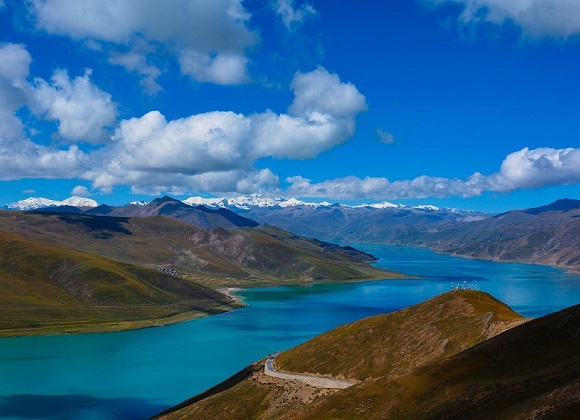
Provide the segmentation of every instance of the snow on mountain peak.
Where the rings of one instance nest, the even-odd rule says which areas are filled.
[[[39,197],[32,197],[12,203],[7,205],[6,208],[12,210],[19,210],[26,211],[50,207],[64,206],[65,205],[79,207],[97,207],[98,205],[96,201],[84,197],[72,196],[62,201],[58,201]]]
[[[354,207],[368,207],[377,209],[392,208],[397,208],[404,207],[403,205],[390,203],[385,201],[385,202],[370,204],[365,203]]]
[[[85,197],[73,196],[62,201],[59,205],[65,206],[63,205],[78,207],[97,207],[98,203],[94,200]]]
[[[242,196],[227,198],[213,198],[191,197],[183,201],[184,203],[192,206],[203,205],[213,207],[231,207],[241,209],[249,209],[252,207],[259,207],[263,208],[268,207],[287,207],[307,205],[308,206],[315,206],[328,205],[328,203],[307,203],[294,198],[272,198],[257,196]]]

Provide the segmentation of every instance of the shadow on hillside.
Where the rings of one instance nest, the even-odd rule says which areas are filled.
[[[104,230],[129,235],[134,234],[121,225],[124,223],[128,223],[128,217],[113,217],[91,216],[74,214],[58,213],[53,213],[43,212],[42,215],[47,217],[54,216],[58,217],[58,219],[66,223],[71,224],[82,225],[90,231]]]

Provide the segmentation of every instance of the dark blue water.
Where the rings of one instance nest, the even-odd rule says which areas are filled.
[[[349,284],[335,284],[251,289],[238,293],[250,306],[229,313],[170,326],[118,333],[0,339],[0,417],[25,419],[46,418],[62,419],[71,418],[115,419],[145,418],[182,401],[214,385],[254,361],[272,352],[289,348],[335,326],[368,316],[400,309],[451,289],[451,284],[462,284],[491,293],[525,316],[540,316],[580,302],[580,277],[547,267],[533,265],[485,262],[438,255],[426,250],[401,247],[361,246],[364,250],[382,258],[377,265],[413,275],[422,276],[422,280],[391,280]]]

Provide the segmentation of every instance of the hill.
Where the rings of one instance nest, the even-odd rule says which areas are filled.
[[[563,268],[580,273],[580,200],[563,199],[539,208],[512,211],[479,221],[459,225],[437,231],[425,232],[421,235],[400,242],[408,245],[423,246],[442,252],[464,256],[497,260],[530,262],[551,265]]]
[[[401,277],[395,273],[379,270],[367,264],[375,258],[350,248],[306,239],[272,227],[224,229],[220,228],[205,230],[182,221],[163,216],[145,217],[115,217],[65,213],[0,211],[0,229],[28,239],[56,246],[64,246],[134,264],[155,268],[173,269],[183,273],[185,277],[217,287],[230,286],[250,287],[255,285],[325,281],[356,280],[378,278]]]
[[[447,359],[432,363],[405,376],[397,378],[381,378],[374,382],[366,382],[320,401],[292,418],[383,418],[386,412],[390,418],[445,418],[449,419],[480,418],[512,418],[517,419],[544,418],[575,419],[580,411],[580,304],[570,308],[529,322]]]
[[[263,361],[255,363],[223,383],[162,414],[160,418],[309,418],[499,418],[525,418],[530,412],[543,412],[547,416],[573,412],[580,404],[580,305],[540,319],[528,321],[488,294],[476,291],[452,291],[398,312],[372,317],[339,327],[279,355],[275,361],[277,369],[288,372],[313,374],[355,381],[355,385],[345,389],[318,389],[300,382],[265,376]]]
[[[259,225],[258,223],[224,208],[211,209],[202,205],[196,206],[190,206],[168,196],[155,199],[145,205],[133,204],[119,207],[109,206],[104,204],[88,208],[84,207],[74,206],[74,204],[62,204],[58,206],[49,206],[37,208],[33,211],[39,212],[58,213],[72,213],[112,217],[140,217],[163,216],[176,219],[204,229],[217,228],[255,227]]]
[[[496,260],[530,262],[555,266],[580,273],[580,200],[563,199],[537,208],[511,211],[497,215],[448,209],[439,209],[429,206],[414,208],[397,206],[376,208],[371,206],[351,207],[338,205],[321,206],[249,207],[241,213],[262,223],[268,223],[308,237],[315,237],[329,241],[353,243],[383,243],[397,245],[423,246],[440,252],[463,256]]]
[[[154,270],[75,250],[67,247],[50,245],[26,239],[0,229],[0,315],[0,336],[101,331],[126,329],[165,324],[195,317],[223,312],[240,306],[225,295],[189,281]]]
[[[322,206],[299,205],[280,207],[253,207],[243,210],[236,210],[245,216],[262,223],[270,224],[307,237],[314,237],[327,241],[345,243],[394,243],[408,238],[412,238],[424,232],[442,229],[475,220],[479,220],[492,216],[485,213],[452,209],[441,209],[431,206],[418,207],[394,206],[358,206],[330,205]]]

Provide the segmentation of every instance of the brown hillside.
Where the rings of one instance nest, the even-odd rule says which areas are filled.
[[[0,228],[25,238],[58,246],[65,246],[135,264],[158,268],[163,267],[176,269],[208,284],[223,286],[227,285],[247,287],[262,284],[349,280],[379,278],[402,277],[398,274],[374,268],[365,262],[372,260],[372,256],[359,252],[338,247],[330,249],[322,243],[307,240],[276,228],[201,229],[181,221],[166,217],[110,217],[73,214],[37,213],[0,211]]]
[[[236,303],[220,293],[189,281],[153,270],[60,246],[49,245],[22,238],[0,230],[0,336],[38,334],[54,332],[80,332],[126,329],[160,324],[221,312],[239,307]]]
[[[278,369],[296,372],[309,372],[330,376],[357,379],[363,381],[347,390],[331,390],[314,388],[299,382],[269,377],[263,374],[263,361],[246,379],[225,383],[217,387],[220,392],[196,398],[168,414],[166,418],[239,418],[239,413],[246,413],[252,418],[268,418],[293,417],[299,413],[308,416],[312,405],[313,412],[312,418],[327,416],[331,409],[323,404],[328,400],[334,405],[350,406],[350,401],[341,397],[367,384],[375,384],[378,380],[400,376],[432,364],[484,340],[499,331],[526,321],[504,304],[485,293],[473,291],[454,291],[439,296],[420,304],[395,313],[372,317],[339,327],[287,352],[281,353],[275,361]],[[356,411],[346,413],[338,418],[362,418]]]
[[[402,418],[445,419],[505,418],[528,419],[533,418],[556,419],[577,419],[580,412],[580,304],[562,311],[534,320],[508,331],[450,358],[427,365],[406,376],[394,379],[387,377],[365,382],[304,408],[300,415],[293,413],[292,418],[322,419],[327,418]]]

